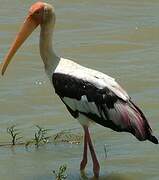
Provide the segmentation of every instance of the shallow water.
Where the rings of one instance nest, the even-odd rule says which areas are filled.
[[[149,120],[155,134],[159,134],[158,108],[159,106],[159,66],[158,62],[159,52],[159,2],[155,0],[148,1],[148,0],[135,1],[125,0],[85,0],[76,1],[70,0],[66,1],[62,0],[54,1],[48,1],[55,6],[57,18],[56,27],[54,35],[54,44],[57,54],[66,58],[74,59],[81,64],[101,71],[115,77],[120,84],[127,90],[134,101],[142,108]],[[14,58],[5,76],[0,79],[0,142],[7,142],[10,140],[9,136],[6,132],[6,128],[14,124],[20,129],[25,141],[33,137],[35,130],[35,125],[39,125],[43,127],[52,129],[50,133],[53,134],[64,129],[76,128],[82,135],[82,128],[80,131],[80,126],[67,112],[64,106],[55,94],[44,72],[42,62],[40,58],[38,46],[39,30],[36,30],[19,51]],[[97,125],[92,127],[91,130],[96,149],[101,165],[101,179],[144,179],[159,180],[159,147],[148,142],[138,142],[132,135],[125,133],[117,133]],[[31,148],[27,151],[23,146],[17,146],[13,149],[9,147],[0,147],[0,179],[7,180],[16,179],[33,180],[31,179],[46,180],[55,179],[51,171],[57,169],[62,164],[67,164],[68,168],[68,179],[79,179],[79,166],[82,155],[83,145],[57,144],[49,144],[38,149]],[[0,19],[0,62],[7,51],[20,25],[23,21],[29,7],[34,1],[28,0],[29,1],[8,0],[4,1],[0,0],[1,4]],[[92,165],[90,160],[87,169],[88,176],[92,176]],[[105,160],[104,145],[106,144],[108,156]]]

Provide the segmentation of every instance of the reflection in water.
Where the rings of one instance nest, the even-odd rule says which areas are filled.
[[[113,173],[111,174],[110,174],[106,176],[101,176],[99,180],[132,180],[134,179],[126,175],[121,174],[117,174]]]
[[[136,180],[131,177],[127,175],[116,173],[111,173],[107,175],[101,175],[99,178],[99,180]],[[90,177],[85,173],[86,174],[82,173],[81,176],[81,180],[97,180],[93,177]]]

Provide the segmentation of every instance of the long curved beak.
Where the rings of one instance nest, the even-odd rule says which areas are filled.
[[[23,24],[22,27],[21,27],[19,32],[16,37],[7,54],[2,62],[1,67],[1,73],[3,76],[5,72],[7,68],[7,67],[11,60],[14,55],[19,48],[27,38],[34,30],[34,29],[40,24],[36,22],[31,16],[32,15],[28,15]]]

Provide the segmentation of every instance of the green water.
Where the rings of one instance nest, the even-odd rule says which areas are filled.
[[[135,102],[142,108],[149,120],[155,134],[159,134],[159,122],[158,118],[159,96],[159,65],[158,61],[159,55],[159,1],[153,0],[136,0],[132,1],[128,0],[81,0],[77,1],[73,0],[63,0],[53,1],[49,0],[48,2],[55,5],[57,19],[54,37],[54,46],[57,54],[63,57],[72,59],[81,64],[101,71],[116,78],[119,83],[124,87]],[[14,124],[19,128],[25,141],[33,137],[35,130],[35,125],[39,125],[43,127],[52,129],[50,134],[56,133],[64,129],[77,128],[78,133],[83,133],[78,123],[69,115],[64,106],[54,93],[53,89],[44,72],[43,65],[39,55],[38,43],[39,41],[39,29],[37,29],[18,52],[14,58],[4,77],[0,77],[0,142],[7,142],[10,140],[9,136],[6,132],[6,128]],[[96,150],[101,166],[101,179],[128,179],[159,180],[159,147],[148,142],[138,142],[132,135],[125,133],[118,133],[97,125],[92,125],[91,131]],[[62,164],[67,164],[68,170],[68,180],[78,180],[80,175],[79,168],[80,161],[82,157],[83,145],[59,144],[49,144],[41,147],[37,150],[33,147],[27,150],[22,146],[17,146],[13,149],[9,147],[0,147],[0,179],[5,180],[48,180],[55,179],[51,171],[56,169]],[[24,19],[31,4],[37,1],[0,0],[1,5],[0,16],[0,61],[2,60],[19,28]],[[88,176],[92,176],[92,165],[90,160],[87,167]],[[106,144],[108,156],[105,160],[104,145]]]

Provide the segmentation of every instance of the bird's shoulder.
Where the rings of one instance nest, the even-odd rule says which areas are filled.
[[[113,83],[114,81],[115,83],[115,79],[103,73],[96,70],[85,67],[71,60],[67,59],[61,58],[59,63],[56,69],[55,69],[54,73],[61,73],[76,77],[77,78],[85,80],[93,81],[94,80],[97,84],[97,80],[99,82],[101,80],[109,81]]]

